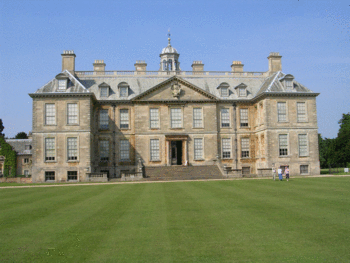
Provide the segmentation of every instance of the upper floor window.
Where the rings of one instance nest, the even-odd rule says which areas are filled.
[[[249,157],[249,138],[241,138],[241,156],[242,158],[246,158]]]
[[[100,143],[100,160],[103,161],[108,161],[109,159],[109,141],[107,140],[101,140]]]
[[[160,160],[159,149],[159,139],[151,139],[150,142],[150,160],[153,161],[158,161]]]
[[[308,156],[308,145],[307,134],[299,134],[298,137],[299,152],[299,156],[303,157],[304,156]]]
[[[78,107],[77,103],[68,103],[67,106],[67,124],[78,124]]]
[[[102,109],[101,111],[100,109],[100,114],[99,118],[100,124],[99,122],[100,129],[108,129],[109,127],[109,121],[108,110],[104,109]]]
[[[159,127],[159,109],[157,108],[151,108],[150,111],[150,128],[153,129],[158,129]]]
[[[67,88],[67,79],[59,79],[58,82],[58,90],[66,90]]]
[[[221,127],[230,127],[230,117],[229,110],[228,108],[224,108],[222,109],[221,110]]]
[[[293,91],[294,85],[294,81],[293,83],[294,77],[294,76],[290,74],[288,74],[284,76],[281,80],[281,81],[284,85],[286,91]]]
[[[279,102],[278,101],[277,106],[278,122],[286,122],[287,120],[287,113],[286,102]]]
[[[279,137],[279,156],[287,156],[288,154],[288,135],[286,134],[280,134]]]
[[[56,111],[55,104],[51,103],[49,104],[45,104],[45,124],[48,125],[55,125],[56,123]]]
[[[222,157],[223,159],[227,159],[231,158],[231,139],[227,138],[223,138],[222,141]]]
[[[203,139],[201,138],[195,138],[194,141],[194,158],[195,160],[199,160],[203,159]]]
[[[130,159],[129,154],[130,147],[129,146],[129,141],[127,140],[120,140],[120,160],[123,161],[128,161]]]
[[[24,162],[25,164],[29,163],[29,158],[24,158]]]
[[[220,89],[220,93],[221,97],[228,97],[229,95],[229,85],[226,83],[222,83],[216,88]]]
[[[118,85],[119,91],[119,97],[122,98],[127,98],[129,94],[129,85],[125,82],[123,82]]]
[[[31,150],[32,148],[32,146],[30,145],[25,145],[25,150]]]
[[[248,127],[248,109],[240,109],[240,126],[243,127]]]
[[[171,124],[171,128],[182,128],[182,115],[181,108],[171,108]]]
[[[100,96],[101,98],[108,97],[109,95],[109,87],[100,87]]]
[[[72,138],[67,138],[67,151],[68,161],[76,161],[78,158],[78,152],[77,141],[77,137],[70,137]]]
[[[120,112],[120,129],[129,129],[129,110],[127,109],[121,109]]]
[[[56,155],[55,146],[55,138],[45,138],[45,161],[55,161],[55,153]]]
[[[245,97],[246,95],[246,88],[240,87],[239,90],[239,97]]]
[[[305,122],[307,121],[306,112],[306,103],[304,102],[297,102],[297,122]]]
[[[203,123],[202,108],[194,108],[193,111],[193,127],[196,128],[203,128]]]

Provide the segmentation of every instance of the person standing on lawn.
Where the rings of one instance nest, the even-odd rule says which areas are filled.
[[[278,167],[278,173],[279,179],[281,182],[283,178],[282,174],[282,171],[281,166],[279,169]]]
[[[285,170],[286,178],[287,182],[289,179],[289,167],[287,166]]]

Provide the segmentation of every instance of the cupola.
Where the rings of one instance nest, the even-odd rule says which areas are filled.
[[[171,46],[171,44],[170,31],[168,34],[168,45],[164,48],[163,49],[160,55],[160,71],[179,71],[180,69],[179,54],[175,48]]]

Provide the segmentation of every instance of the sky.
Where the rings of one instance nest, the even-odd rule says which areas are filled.
[[[148,70],[159,70],[159,53],[167,44],[167,34],[170,27],[172,46],[176,48],[180,54],[181,70],[190,71],[193,60],[201,60],[204,64],[204,70],[213,71],[231,71],[230,66],[235,59],[243,62],[245,71],[268,71],[268,56],[270,52],[279,52],[282,57],[282,71],[287,74],[293,74],[296,80],[315,92],[321,94],[317,98],[317,109],[319,133],[325,138],[335,138],[339,129],[338,121],[342,118],[342,114],[350,112],[350,1],[294,0],[258,1],[210,0],[183,0],[169,1],[158,0],[100,1],[74,0],[66,1],[0,0],[0,117],[5,127],[4,132],[7,137],[13,137],[19,132],[32,130],[32,100],[28,94],[33,93],[61,72],[61,55],[64,50],[74,50],[76,57],[76,71],[92,71],[94,60],[105,60],[107,70],[134,70],[135,60],[146,60]]]

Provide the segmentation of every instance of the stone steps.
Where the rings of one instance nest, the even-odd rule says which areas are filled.
[[[145,167],[145,176],[143,180],[150,181],[157,181],[178,180],[188,180],[211,179],[224,179],[220,171],[217,166],[213,165],[207,165],[205,166],[176,166],[154,167]]]

